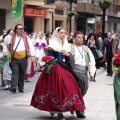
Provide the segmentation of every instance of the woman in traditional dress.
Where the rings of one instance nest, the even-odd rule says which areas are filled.
[[[38,61],[37,62],[39,63],[40,69],[41,71],[45,63],[40,59],[44,56],[45,56],[44,48],[47,47],[47,43],[45,39],[45,36],[43,32],[39,32],[38,35],[38,37],[35,44],[36,54],[37,52]]]
[[[32,42],[34,46],[35,46],[37,38],[38,38],[38,36],[37,32],[34,32],[32,38]]]
[[[36,85],[35,90],[33,94],[31,102],[31,106],[32,106],[41,110],[55,113],[54,112],[58,113],[58,119],[61,120],[65,120],[65,119],[62,113],[65,112],[72,111],[76,111],[85,110],[85,107],[83,99],[80,88],[79,88],[75,78],[72,73],[67,64],[67,61],[68,63],[70,59],[69,54],[70,51],[68,42],[66,38],[65,37],[65,30],[62,28],[56,28],[51,38],[48,49],[48,55],[54,57],[54,59],[48,62],[45,68],[41,74]]]

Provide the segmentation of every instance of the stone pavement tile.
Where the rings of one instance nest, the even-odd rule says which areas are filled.
[[[102,118],[103,117],[108,118],[112,119],[110,118],[114,119],[116,117],[114,111],[104,110],[102,110],[100,114],[99,113],[98,118]]]
[[[101,69],[97,71],[97,74],[96,78],[97,82],[89,82],[89,88],[87,93],[84,98],[86,107],[85,114],[87,116],[86,119],[83,119],[77,118],[76,114],[72,115],[71,116],[70,112],[64,113],[64,115],[66,118],[66,120],[116,120],[115,113],[114,99],[113,82],[113,77],[110,77],[106,76],[106,71],[104,71]],[[51,116],[49,112],[46,112],[38,110],[30,106],[30,103],[33,92],[35,86],[36,80],[35,81],[31,79],[31,82],[27,83],[24,84],[28,86],[27,89],[25,86],[25,91],[23,94],[17,93],[15,94],[17,95],[11,94],[9,95],[13,98],[8,101],[5,101],[3,105],[2,103],[2,107],[5,109],[0,109],[1,110],[0,115],[5,120],[57,120],[57,116],[56,113],[54,117]],[[3,114],[7,111],[7,115],[11,117],[9,117],[5,116],[4,118]],[[23,116],[22,117],[22,118],[19,117]],[[15,115],[14,113],[15,111]]]
[[[16,98],[10,101],[5,103],[4,106],[8,106],[15,107],[22,109],[24,109],[33,110],[34,108],[30,106],[30,103],[32,95],[31,93],[26,93],[28,94],[24,94],[19,97]]]

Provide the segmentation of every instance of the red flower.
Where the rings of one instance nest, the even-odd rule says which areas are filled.
[[[46,47],[45,46],[44,51],[48,51],[48,48]]]
[[[115,66],[120,66],[120,54],[117,54],[114,58],[113,63]]]
[[[52,56],[43,56],[42,59],[42,61],[46,61],[44,62],[49,61],[55,58]]]

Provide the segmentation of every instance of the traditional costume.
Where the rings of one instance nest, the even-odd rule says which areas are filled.
[[[48,53],[49,56],[53,56],[54,58],[53,62],[46,67],[41,74],[36,85],[31,102],[31,106],[32,106],[41,110],[52,112],[63,112],[80,110],[84,110],[85,108],[84,102],[82,96],[81,91],[73,75],[69,70],[67,65],[64,63],[67,62],[71,59],[69,58],[71,57],[62,55],[61,52],[63,50],[67,50],[65,51],[70,52],[69,46],[66,38],[62,44],[62,40],[61,42],[58,32],[58,29],[61,29],[57,27],[53,34],[50,41]],[[47,74],[46,72],[50,67],[50,74]]]
[[[45,56],[44,48],[47,47],[47,43],[45,39],[44,33],[40,32],[38,34],[38,38],[36,39],[35,48],[37,55],[38,59],[37,63],[38,62],[40,66],[40,70],[42,68],[45,63],[40,59],[44,56]]]
[[[90,75],[94,76],[94,74],[96,69],[95,64],[95,60],[93,55],[91,51],[88,47],[84,45],[78,46],[74,44],[72,44],[71,47],[71,59],[70,63],[75,73],[78,75],[80,87],[81,87],[81,91],[83,96],[85,95],[88,89],[88,83],[89,77],[88,79],[88,74],[87,74],[89,70]]]

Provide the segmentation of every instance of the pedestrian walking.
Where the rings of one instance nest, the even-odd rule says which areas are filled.
[[[21,24],[17,24],[15,27],[14,32],[16,32],[12,35],[7,35],[4,40],[5,40],[6,45],[10,45],[11,47],[10,46],[11,50],[10,48],[11,58],[10,67],[12,71],[12,75],[11,79],[12,83],[11,84],[11,88],[8,89],[13,93],[16,93],[17,86],[19,91],[19,92],[23,93],[24,91],[24,81],[26,72],[27,64],[27,57],[30,56],[31,56],[31,58],[34,62],[34,49],[33,45],[31,41],[27,35],[23,34],[23,26]]]
[[[53,60],[48,61],[45,68],[41,74],[36,85],[32,98],[31,102],[31,106],[32,106],[41,110],[47,111],[49,112],[58,113],[58,119],[61,120],[65,120],[65,117],[63,116],[63,112],[72,111],[81,111],[85,110],[85,107],[81,91],[77,83],[75,78],[71,72],[70,71],[70,67],[69,69],[68,63],[70,59],[69,53],[70,51],[68,42],[66,38],[65,37],[65,31],[63,28],[59,27],[54,31],[49,44],[48,49],[48,55],[51,56],[52,56]]]
[[[89,78],[87,73],[89,72],[90,74],[90,80],[93,81],[94,79],[94,74],[96,70],[95,64],[95,60],[93,55],[91,51],[87,46],[83,45],[84,39],[84,34],[81,32],[76,32],[74,35],[74,44],[71,45],[71,50],[70,59],[71,57],[70,63],[73,70],[77,75],[79,79],[80,89],[81,87],[82,96],[83,96],[87,93],[88,87]],[[86,116],[84,115],[84,111],[76,111],[77,117],[80,118],[85,118]]]
[[[90,33],[88,36],[86,43],[87,41],[87,45],[91,51],[95,59],[95,64],[97,69],[100,69],[99,62],[99,57],[97,53],[97,50],[100,50],[100,47],[97,39],[94,33]],[[94,78],[94,82],[96,82],[95,78],[96,74],[96,73],[95,71]]]
[[[114,39],[110,36],[112,36],[111,32],[108,32],[107,35],[108,38],[104,38],[106,39],[104,40],[102,50],[104,54],[105,49],[106,47],[106,55],[105,53],[106,57],[105,55],[107,62],[107,76],[112,76],[113,73],[112,68],[112,63],[113,53],[112,48]]]

